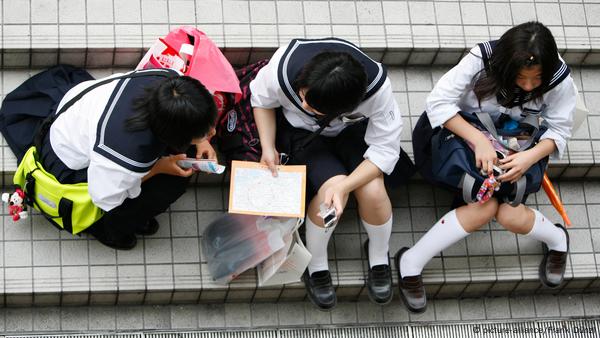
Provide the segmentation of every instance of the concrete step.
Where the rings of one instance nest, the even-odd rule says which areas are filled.
[[[157,217],[162,227],[154,236],[139,239],[138,247],[130,251],[117,251],[107,248],[88,236],[71,236],[52,227],[38,214],[16,224],[8,215],[3,214],[0,244],[0,290],[4,295],[0,303],[9,306],[50,305],[206,303],[239,302],[272,302],[302,300],[305,296],[303,285],[298,283],[274,287],[258,288],[255,270],[248,271],[228,285],[214,283],[206,268],[206,262],[201,253],[201,236],[208,223],[226,211],[227,189],[219,186],[194,186],[165,213]],[[560,289],[552,290],[541,288],[536,270],[542,255],[540,243],[507,232],[494,222],[448,249],[429,263],[424,272],[424,278],[430,298],[445,298],[600,291],[598,264],[600,243],[600,181],[556,181],[556,186],[574,224],[570,230],[571,244],[565,283]],[[451,195],[421,182],[414,182],[393,192],[394,221],[390,252],[394,253],[403,246],[410,246],[424,234],[436,220],[449,210]],[[344,301],[365,298],[364,278],[368,264],[361,248],[367,237],[351,204],[330,242],[329,252],[330,266],[339,297]],[[529,197],[528,204],[539,209],[553,221],[561,221],[543,192]]]
[[[194,25],[205,31],[221,48],[233,64],[244,64],[263,57],[291,39],[300,37],[313,38],[335,36],[350,40],[366,50],[373,57],[387,64],[402,65],[447,65],[456,63],[462,55],[478,42],[497,38],[512,25],[538,19],[550,27],[566,60],[571,65],[600,65],[600,20],[597,15],[599,4],[590,1],[561,3],[551,2],[539,4],[533,1],[512,2],[408,1],[322,1],[206,0],[202,1],[180,0],[109,1],[95,0],[4,0],[2,4],[2,68],[45,67],[59,62],[88,67],[132,66],[139,60],[144,48],[148,48],[157,37],[180,25]]]
[[[600,67],[572,67],[572,73],[576,84],[590,112],[587,118],[579,129],[575,131],[562,160],[551,160],[548,172],[552,178],[582,178],[586,177],[595,178],[600,177],[600,109]],[[395,96],[403,115],[404,123],[402,138],[402,148],[412,157],[411,131],[424,109],[426,98],[436,82],[450,67],[446,66],[427,67],[421,66],[400,67],[390,66],[389,72]],[[43,69],[37,68],[31,69],[0,69],[0,91],[2,98],[28,78]],[[0,172],[3,176],[3,184],[10,184],[16,165],[16,159],[6,144],[3,138],[0,138]],[[103,69],[88,69],[94,77],[99,78],[107,76],[115,72],[126,72],[132,68],[101,68]],[[205,175],[193,180],[198,183],[220,183],[219,177]]]

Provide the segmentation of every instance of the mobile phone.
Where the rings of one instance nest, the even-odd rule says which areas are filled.
[[[504,170],[495,165],[493,165],[492,170],[494,176],[497,177],[503,174],[504,174]],[[483,171],[483,169],[481,169],[480,173],[485,177],[489,176],[488,175],[487,172]]]
[[[337,224],[337,217],[335,209],[333,206],[327,208],[323,202],[322,204],[321,202],[319,215],[323,220],[324,227],[327,228],[333,226]]]
[[[198,171],[203,171],[203,172],[220,174],[224,172],[226,167],[218,164],[215,160],[201,159],[189,158],[177,161],[177,165],[184,169],[188,169],[191,168]]]

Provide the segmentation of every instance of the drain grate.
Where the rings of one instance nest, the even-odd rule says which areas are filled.
[[[560,338],[600,338],[600,319],[582,319],[580,320],[530,321],[510,322],[487,322],[481,323],[429,324],[419,325],[409,324],[402,326],[391,326],[387,325],[315,328],[285,328],[258,330],[229,330],[186,332],[150,332],[98,334],[26,335],[5,336],[9,338],[39,338],[43,337],[54,338],[381,338],[403,337],[410,338]]]

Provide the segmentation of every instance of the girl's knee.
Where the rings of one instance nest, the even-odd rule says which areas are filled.
[[[359,204],[367,203],[371,205],[381,205],[386,203],[389,199],[386,188],[383,182],[383,178],[379,177],[358,188],[353,192]]]
[[[318,192],[320,194],[324,194],[327,189],[337,184],[348,176],[344,175],[338,175],[332,177],[327,180],[319,187]]]
[[[464,229],[468,232],[473,232],[479,229],[493,219],[498,209],[498,203],[496,199],[492,198],[483,204],[477,203],[472,203],[457,209],[457,217]]]
[[[514,233],[523,234],[527,234],[531,229],[532,222],[531,221],[533,213],[529,208],[522,204],[516,207],[510,205],[505,203],[500,205],[497,212],[495,217],[498,223],[502,225],[506,229]]]

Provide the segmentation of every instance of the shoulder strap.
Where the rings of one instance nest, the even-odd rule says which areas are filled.
[[[120,76],[105,79],[94,84],[83,90],[63,105],[59,111],[49,116],[42,124],[36,134],[34,144],[37,150],[37,154],[41,154],[41,150],[44,138],[49,130],[52,124],[60,114],[62,114],[85,95],[95,89],[101,86],[113,82],[111,81],[148,76],[155,76],[174,77],[178,75],[178,72],[168,69],[150,69],[146,70],[142,70]]]
[[[172,77],[176,76],[177,72],[167,69],[151,69],[147,70],[144,70],[116,77],[104,79],[85,89],[79,93],[74,97],[62,106],[60,110],[54,115],[54,119],[68,109],[85,95],[91,91],[101,86],[109,83],[113,81],[118,80],[130,78],[134,78],[146,76],[157,76]]]

